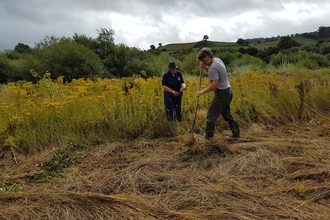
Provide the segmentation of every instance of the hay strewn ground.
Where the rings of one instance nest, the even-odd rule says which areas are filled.
[[[112,143],[82,150],[85,157],[78,162],[53,173],[47,173],[40,165],[49,158],[49,152],[44,152],[38,155],[24,156],[13,149],[3,148],[0,153],[0,219],[68,219],[72,220],[95,219],[251,219],[330,219],[330,121],[320,120],[302,124],[296,124],[280,127],[268,127],[257,125],[242,130],[242,139],[231,141],[226,140],[227,131],[217,134],[213,141],[197,140],[202,135],[184,133],[170,139],[145,140],[141,139],[132,142]]]

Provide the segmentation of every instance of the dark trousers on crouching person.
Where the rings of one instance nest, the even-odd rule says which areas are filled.
[[[165,92],[164,95],[164,100],[166,116],[168,121],[172,121],[177,120],[175,121],[181,122],[182,121],[181,114],[181,109],[182,91],[179,91],[180,95],[179,96],[175,96],[172,94]],[[174,116],[175,114],[175,118]]]
[[[207,125],[205,138],[207,139],[211,139],[213,137],[215,129],[215,122],[217,118],[221,115],[222,115],[223,119],[229,123],[230,128],[232,132],[232,137],[239,137],[240,135],[239,127],[237,122],[233,116],[232,117],[230,106],[231,100],[232,102],[233,95],[231,87],[228,88],[223,90],[218,89],[214,92],[214,96],[207,114],[206,125]]]

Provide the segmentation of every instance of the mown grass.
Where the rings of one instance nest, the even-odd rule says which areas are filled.
[[[75,150],[68,153],[75,156],[77,147],[87,155],[74,163],[58,160],[67,165],[55,170],[41,165],[55,162],[55,154],[64,155],[59,151],[42,151],[38,154],[31,155],[17,154],[16,163],[10,151],[2,149],[0,165],[2,172],[0,179],[0,218],[5,220],[18,219],[63,219],[67,220],[144,219],[206,220],[211,219],[257,220],[270,219],[327,219],[330,213],[329,202],[330,198],[329,149],[329,120],[320,119],[306,122],[274,127],[257,124],[242,130],[242,139],[231,142],[225,139],[226,131],[217,133],[214,140],[207,142],[198,139],[191,141],[192,136],[186,131],[168,138],[150,139],[139,138],[133,141],[119,141],[86,148],[75,144],[67,146],[71,149],[73,145]]]

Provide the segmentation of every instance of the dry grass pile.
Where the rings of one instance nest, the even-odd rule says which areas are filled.
[[[329,135],[330,121],[312,121],[309,123],[292,125],[280,128],[275,128],[256,125],[247,130],[242,130],[242,138],[232,141],[225,140],[226,130],[217,135],[212,141],[199,140],[197,135],[184,133],[170,139],[145,140],[141,139],[131,142],[118,142],[86,149],[85,156],[78,162],[56,171],[46,171],[39,165],[48,160],[49,152],[44,152],[38,155],[25,156],[16,152],[14,161],[13,152],[9,149],[1,149],[0,174],[0,219],[68,219],[72,220],[95,219],[255,219],[328,219],[330,215],[330,160]]]

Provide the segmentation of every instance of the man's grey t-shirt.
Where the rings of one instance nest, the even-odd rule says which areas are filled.
[[[210,81],[214,80],[218,80],[218,87],[216,88],[223,90],[229,88],[230,86],[228,79],[228,76],[226,68],[222,60],[218,58],[214,58],[212,63],[209,67],[208,73],[208,77]]]

